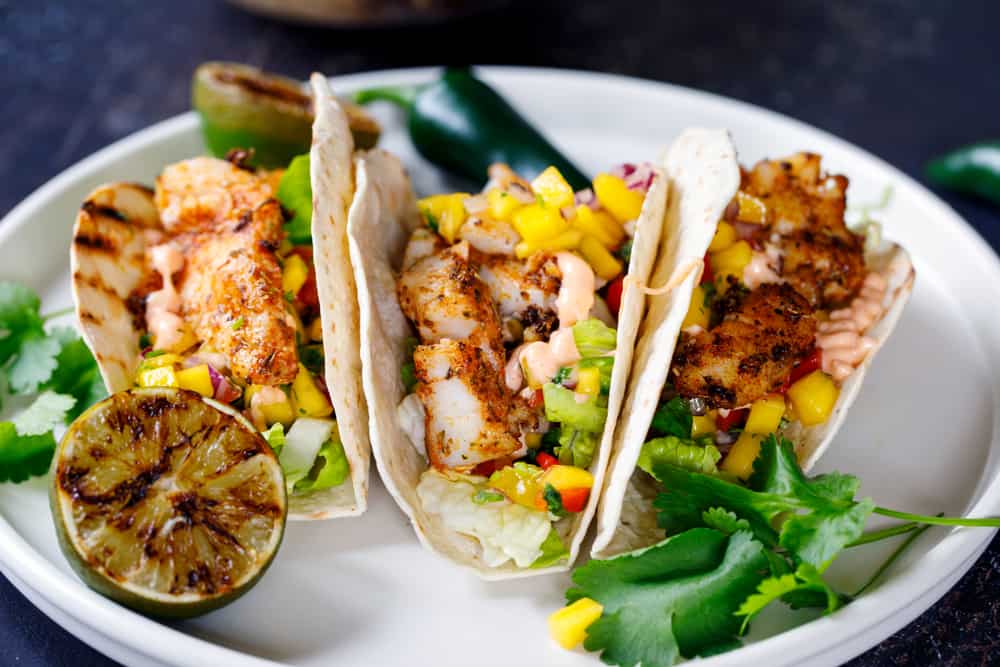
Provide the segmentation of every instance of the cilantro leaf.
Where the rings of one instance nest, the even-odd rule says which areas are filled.
[[[628,667],[641,664],[645,667],[671,666],[681,658],[733,647],[741,622],[735,614],[741,603],[754,592],[769,568],[763,546],[744,530],[729,537],[715,530],[699,528],[671,537],[652,547],[606,560],[593,560],[573,572],[574,587],[566,593],[569,602],[588,596],[604,605],[603,615],[590,626],[584,646],[589,651],[600,651],[604,663]]]
[[[545,501],[549,512],[558,517],[564,517],[567,513],[563,505],[561,494],[552,484],[546,484],[543,491],[543,498]]]
[[[311,242],[312,194],[310,176],[310,158],[308,153],[294,157],[280,180],[276,196],[282,207],[292,214],[291,219],[286,222],[284,228],[290,241],[294,244],[306,244]]]
[[[686,400],[680,397],[674,397],[666,403],[658,407],[653,417],[652,428],[656,435],[669,436],[671,435],[686,440],[691,438],[693,418]]]
[[[56,441],[51,431],[38,435],[20,435],[13,422],[0,422],[0,482],[22,482],[31,477],[46,474],[56,447]]]
[[[8,369],[8,377],[12,393],[29,394],[37,392],[39,387],[50,379],[57,365],[56,358],[60,350],[59,340],[42,334],[38,335],[33,335],[24,339],[14,360]]]
[[[57,366],[49,380],[42,388],[74,397],[76,401],[72,409],[66,414],[66,422],[71,421],[93,404],[107,396],[107,391],[94,358],[86,344],[73,329],[62,327],[53,330],[51,336],[60,342],[60,350],[56,358]]]
[[[39,314],[40,302],[39,297],[32,290],[18,283],[0,280],[0,364],[4,363],[17,353],[26,337],[44,335],[43,320]]]
[[[783,600],[794,608],[813,607],[823,607],[825,614],[833,613],[850,600],[833,590],[822,578],[817,570],[809,564],[803,563],[794,572],[766,579],[760,583],[756,592],[748,597],[735,613],[744,618],[739,634],[744,634],[752,618],[774,601]]]
[[[870,498],[855,503],[853,496],[859,483],[855,477],[834,473],[811,480],[805,477],[798,466],[791,443],[783,439],[779,444],[773,435],[764,440],[748,488],[702,474],[692,473],[667,463],[653,463],[653,474],[666,488],[653,503],[659,511],[659,523],[671,533],[706,524],[702,513],[714,507],[720,507],[747,521],[755,536],[770,547],[779,544],[799,559],[822,571],[845,546],[859,537],[874,506]],[[776,533],[772,522],[782,519],[780,532]]]
[[[39,394],[30,406],[15,417],[12,421],[18,434],[22,436],[30,436],[41,435],[51,431],[65,421],[67,413],[71,410],[76,402],[74,397],[50,391]]]
[[[750,526],[747,520],[738,518],[735,514],[720,507],[713,507],[703,512],[702,516],[704,523],[708,526],[726,534],[732,534],[740,530],[750,530]]]

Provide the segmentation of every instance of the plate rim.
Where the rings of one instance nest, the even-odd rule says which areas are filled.
[[[844,613],[823,617],[700,663],[713,666],[734,660],[750,663],[781,653],[797,662],[817,660],[839,649],[857,655],[908,623],[916,614],[896,626],[890,619],[903,613],[916,604],[920,613],[935,603],[952,587],[940,587],[940,582],[959,577],[973,565],[996,533],[996,529],[956,528],[907,568],[907,577],[883,580],[876,588],[850,606],[856,611],[847,620],[857,627],[847,635],[843,634]],[[92,591],[39,554],[0,513],[0,570],[13,573],[18,580],[48,603],[91,630],[136,653],[167,664],[234,664],[262,667],[282,664],[207,641],[127,610]],[[707,105],[723,105],[741,115],[755,116],[813,134],[860,161],[869,163],[891,176],[898,193],[927,210],[930,217],[946,219],[1000,283],[1000,259],[981,235],[955,210],[912,177],[868,151],[822,129],[777,112],[741,100],[675,84],[636,77],[572,69],[500,66],[477,66],[484,79],[517,86],[517,79],[531,78],[583,80],[598,86],[628,88],[643,96],[682,96]],[[177,134],[192,131],[198,122],[194,111],[187,111],[139,130],[104,147],[68,167],[31,193],[0,219],[0,245],[4,243],[58,193],[122,154]],[[422,67],[371,71],[332,77],[333,83],[349,90],[372,82],[414,82],[426,79],[440,67]],[[1000,512],[1000,471],[989,480],[980,479],[976,496],[963,514],[982,515]],[[993,387],[993,420],[991,458],[1000,452],[1000,413],[997,390]],[[887,628],[870,639],[865,631],[877,627]],[[930,594],[933,598],[927,607],[920,602]],[[809,646],[804,653],[793,648]],[[178,652],[178,641],[186,647]],[[87,639],[74,632],[86,644]]]

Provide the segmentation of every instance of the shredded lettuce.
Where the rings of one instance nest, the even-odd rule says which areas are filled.
[[[615,350],[616,344],[616,330],[609,327],[600,320],[595,318],[591,318],[577,323],[573,327],[573,334],[576,345],[581,357],[595,357],[604,355]]]
[[[336,422],[328,419],[302,417],[297,419],[284,436],[284,444],[278,453],[279,462],[285,474],[286,485],[290,493],[294,492],[296,484],[305,479],[313,469],[321,449],[335,434]]]
[[[573,465],[585,469],[589,468],[600,437],[600,432],[584,431],[572,428],[565,428],[560,431],[559,438],[559,444],[557,448],[557,455],[561,463]]]
[[[721,454],[715,446],[707,443],[703,445],[690,440],[683,440],[674,436],[668,436],[647,441],[642,447],[637,466],[651,475],[654,467],[669,464],[673,465],[688,471],[713,475],[718,473],[717,463],[721,458]]]
[[[281,423],[275,423],[266,431],[262,432],[262,435],[273,451],[277,454],[285,444],[285,437],[284,428]]]
[[[276,195],[278,200],[283,207],[292,213],[293,217],[284,225],[288,238],[293,244],[306,244],[311,242],[312,197],[310,177],[310,162],[309,153],[294,157],[280,180]]]
[[[349,475],[350,469],[343,447],[335,431],[334,436],[323,445],[318,454],[313,467],[308,475],[294,484],[294,491],[298,493],[317,491],[338,486],[343,483]]]
[[[555,565],[569,556],[569,552],[555,528],[552,528],[541,546],[541,554],[530,567],[535,569],[549,567]]]
[[[607,415],[606,400],[602,400],[597,397],[590,397],[583,402],[578,402],[576,393],[564,387],[551,383],[546,383],[543,387],[543,395],[547,420],[560,423],[565,431],[567,426],[584,431],[599,432],[603,430]]]
[[[421,475],[416,491],[426,512],[439,515],[449,529],[477,539],[482,546],[484,562],[491,567],[497,567],[511,560],[519,567],[531,567],[543,554],[542,546],[551,532],[551,522],[547,512],[532,509],[506,501],[477,504],[474,499],[483,486],[483,478],[469,477],[465,478],[447,477],[433,470],[429,470]]]

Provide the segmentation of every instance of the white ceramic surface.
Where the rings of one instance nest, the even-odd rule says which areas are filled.
[[[913,298],[895,334],[876,361],[859,400],[818,471],[841,470],[862,476],[862,491],[882,505],[926,513],[967,513],[978,516],[1000,513],[1000,318],[1000,265],[988,246],[949,208],[900,172],[862,151],[813,128],[755,107],[691,90],[632,79],[563,71],[487,68],[480,72],[574,159],[592,173],[626,160],[653,159],[685,125],[729,127],[745,163],[802,149],[821,152],[829,169],[849,174],[852,205],[876,201],[887,184],[896,190],[890,208],[878,214],[888,235],[909,247],[919,273]],[[425,665],[598,665],[597,656],[561,650],[547,638],[546,615],[561,605],[568,575],[486,584],[425,552],[376,479],[372,485],[370,510],[362,518],[289,526],[283,546],[270,572],[251,593],[224,610],[194,621],[165,625],[140,617],[92,593],[75,578],[59,552],[49,514],[45,478],[20,485],[0,485],[0,569],[44,612],[90,645],[129,665],[259,665],[281,663],[305,665],[409,664]],[[746,647],[700,664],[837,664],[887,637],[937,600],[969,568],[994,533],[981,529],[934,530],[925,534],[872,590],[833,616],[806,622],[812,615],[778,610],[757,621]],[[23,280],[44,294],[46,310],[69,305],[67,258],[72,220],[87,191],[103,181],[125,179],[150,183],[162,166],[202,151],[194,116],[188,113],[138,133],[81,162],[35,192],[0,223],[0,278]],[[447,186],[428,165],[414,155],[394,109],[376,108],[387,129],[383,145],[404,157],[419,191],[427,193]],[[854,549],[837,560],[829,575],[843,590],[853,591],[895,545],[879,544]],[[342,91],[366,85],[427,80],[432,70],[362,74],[334,81]]]

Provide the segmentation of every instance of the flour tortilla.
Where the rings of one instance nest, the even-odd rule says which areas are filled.
[[[313,196],[313,247],[326,363],[325,378],[337,419],[340,437],[350,468],[351,480],[331,489],[289,497],[289,518],[298,521],[361,515],[366,510],[370,452],[366,407],[361,386],[357,305],[346,240],[347,212],[353,195],[352,162],[353,144],[346,117],[320,74],[312,77],[316,107],[311,160],[311,181]],[[71,250],[72,290],[83,337],[94,354],[107,389],[112,393],[132,387],[139,358],[139,339],[145,326],[134,320],[126,301],[145,276],[145,248],[162,228],[150,188],[132,183],[113,183],[99,187],[88,196],[77,217]]]
[[[652,477],[635,468],[669,372],[674,349],[695,287],[700,284],[704,257],[723,213],[739,187],[740,175],[736,152],[727,132],[720,130],[688,129],[676,140],[666,156],[664,167],[670,182],[671,194],[652,287],[671,282],[677,287],[651,297],[648,311],[642,327],[623,417],[615,434],[611,461],[601,501],[596,535],[591,551],[592,557],[604,558],[654,544],[664,537],[651,504],[659,489]],[[793,424],[783,434],[793,442],[802,468],[808,472],[829,445],[855,399],[874,356],[896,325],[910,294],[915,274],[908,254],[897,245],[888,243],[866,256],[867,267],[884,275],[888,282],[884,316],[865,333],[877,342],[872,351],[844,383],[831,417],[823,424],[810,427]]]
[[[408,180],[398,161],[383,152],[375,151],[356,159],[357,192],[348,227],[352,261],[355,272],[361,318],[363,381],[371,412],[370,433],[377,465],[387,489],[412,522],[422,545],[487,580],[498,580],[567,570],[575,559],[597,505],[614,432],[631,364],[633,349],[646,300],[641,287],[648,281],[662,227],[667,195],[667,180],[658,169],[637,222],[627,277],[624,282],[614,366],[609,395],[608,416],[601,442],[590,468],[596,481],[586,509],[566,524],[561,536],[570,551],[568,562],[554,567],[534,569],[520,568],[511,562],[492,568],[484,562],[479,541],[448,529],[439,516],[424,511],[416,491],[421,474],[428,469],[428,463],[413,447],[398,420],[397,407],[407,393],[399,374],[406,357],[406,340],[414,331],[398,305],[396,282],[409,234],[423,224]]]

